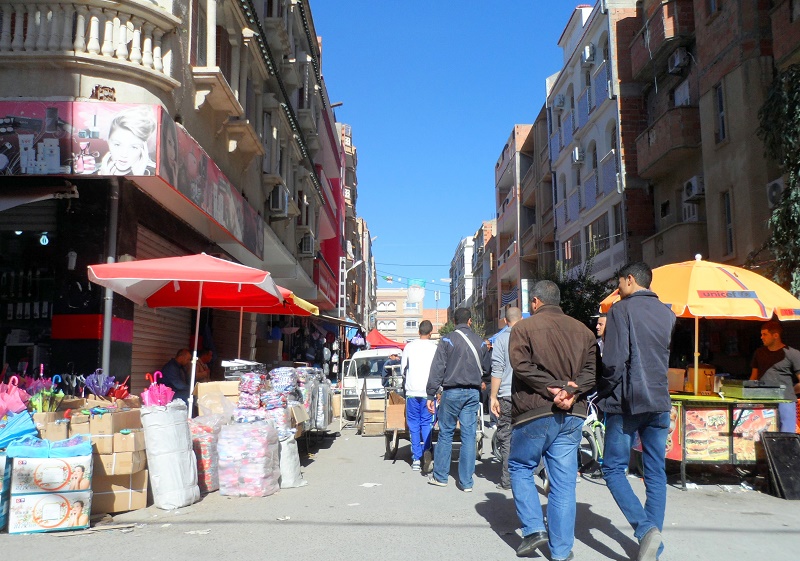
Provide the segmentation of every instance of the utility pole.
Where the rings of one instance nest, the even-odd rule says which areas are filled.
[[[440,291],[436,290],[438,291],[434,291],[434,296],[436,304],[436,330],[438,334],[439,324],[439,316],[438,303],[440,299]]]

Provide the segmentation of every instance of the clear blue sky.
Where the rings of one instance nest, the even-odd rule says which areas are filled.
[[[358,151],[358,215],[366,220],[371,231],[380,288],[403,286],[410,277],[427,280],[425,308],[435,308],[434,290],[441,290],[440,309],[448,308],[449,296],[449,266],[460,238],[474,235],[483,220],[494,218],[494,165],[515,123],[532,123],[545,99],[545,78],[561,69],[562,52],[556,44],[576,4],[563,1],[507,0],[502,2],[467,0],[310,0],[315,27],[322,40],[322,70],[331,101],[344,103],[335,110],[337,120],[352,126],[353,141]],[[385,275],[395,277],[392,285],[382,279]]]

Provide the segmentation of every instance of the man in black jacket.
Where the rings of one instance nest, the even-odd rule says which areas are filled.
[[[434,470],[428,482],[432,485],[446,487],[450,469],[453,436],[458,421],[461,432],[461,445],[458,468],[460,488],[465,492],[472,492],[476,455],[476,441],[478,414],[481,403],[480,397],[481,381],[485,369],[489,368],[486,356],[488,351],[481,338],[471,330],[471,311],[466,308],[457,308],[454,314],[455,330],[441,338],[432,362],[426,390],[427,396],[427,407],[432,415],[435,411],[435,401],[439,387],[443,389],[438,413],[439,433],[434,452]]]
[[[676,319],[674,313],[649,289],[652,278],[650,267],[644,263],[631,263],[618,273],[619,300],[608,311],[603,356],[604,371],[598,382],[599,406],[606,413],[604,454],[602,471],[609,490],[631,526],[639,543],[638,561],[656,561],[663,548],[661,533],[663,526],[666,498],[665,449],[670,423],[671,400],[669,395],[667,371],[672,332]],[[646,501],[643,507],[628,481],[625,471],[628,465],[633,438],[637,431],[641,439]]]

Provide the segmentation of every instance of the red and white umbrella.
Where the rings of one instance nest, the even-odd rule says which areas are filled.
[[[200,311],[202,307],[223,308],[254,307],[282,307],[284,297],[268,272],[203,254],[94,265],[88,266],[88,276],[90,281],[110,289],[140,305],[151,307],[186,307],[198,310],[190,384],[190,388],[194,388],[196,369]],[[190,416],[193,398],[190,391],[188,406]]]

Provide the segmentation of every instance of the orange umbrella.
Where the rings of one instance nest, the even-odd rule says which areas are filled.
[[[651,288],[665,304],[670,306],[677,317],[695,318],[694,372],[697,377],[699,357],[699,318],[724,319],[770,320],[775,315],[782,321],[800,320],[800,300],[772,281],[755,272],[734,266],[705,261],[698,255],[695,260],[665,265],[654,269]],[[619,301],[619,294],[617,289],[600,303],[600,312],[607,312],[615,302]],[[696,379],[694,387],[698,387]]]

